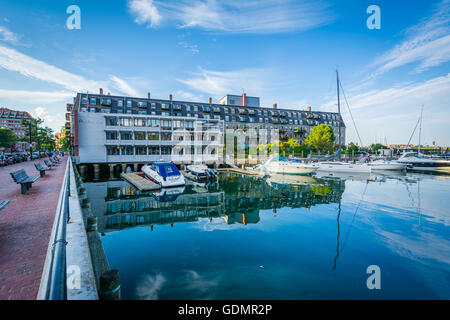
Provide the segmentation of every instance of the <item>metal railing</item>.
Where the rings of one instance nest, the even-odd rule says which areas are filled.
[[[56,227],[52,244],[51,259],[48,275],[47,291],[45,293],[45,300],[67,300],[67,281],[66,248],[67,243],[66,238],[66,226],[70,219],[69,210],[70,184],[70,174],[72,163],[70,156],[69,156],[62,186],[62,190],[60,194],[60,201],[58,202],[57,215],[55,218],[57,219]]]

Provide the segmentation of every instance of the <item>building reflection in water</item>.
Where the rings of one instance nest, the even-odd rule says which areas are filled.
[[[243,225],[259,223],[260,219],[259,214],[260,210],[273,210],[274,215],[277,209],[285,207],[296,208],[309,208],[318,204],[339,203],[345,188],[345,182],[340,180],[320,180],[309,177],[300,177],[294,182],[292,177],[286,182],[284,178],[274,179],[264,179],[233,174],[221,174],[218,183],[205,187],[189,185],[181,188],[166,189],[155,192],[140,192],[124,181],[111,181],[85,184],[91,203],[92,212],[98,219],[99,232],[103,233],[141,225],[149,225],[153,231],[153,225],[160,224],[167,224],[171,225],[182,222],[193,222],[203,218],[222,218],[225,223],[230,224],[238,223]]]

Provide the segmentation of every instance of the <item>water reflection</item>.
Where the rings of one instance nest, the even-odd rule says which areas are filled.
[[[184,187],[159,190],[155,192],[141,192],[124,181],[114,181],[98,183],[86,183],[86,187],[91,200],[93,212],[98,218],[99,231],[105,233],[114,230],[143,225],[170,224],[198,221],[199,218],[222,218],[226,224],[257,224],[260,220],[259,211],[269,209],[276,210],[283,207],[298,208],[308,208],[320,204],[339,203],[345,188],[345,182],[340,180],[320,180],[309,177],[302,177],[283,179],[276,177],[268,179],[263,179],[232,174],[224,174],[219,177],[218,183],[204,187],[196,185],[188,185]]]
[[[446,177],[413,174],[401,175],[384,174],[368,175],[306,177],[276,176],[266,179],[221,173],[218,183],[204,187],[189,185],[183,188],[142,193],[122,181],[85,183],[91,202],[92,211],[98,218],[99,231],[106,235],[102,240],[111,266],[120,270],[123,281],[123,297],[133,299],[267,299],[350,298],[450,298],[450,235],[449,231],[450,219],[449,204],[450,179]],[[365,285],[367,265],[378,264],[383,272],[382,291],[368,291]]]

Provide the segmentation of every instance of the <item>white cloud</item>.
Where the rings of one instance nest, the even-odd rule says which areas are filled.
[[[88,80],[81,76],[76,75],[23,54],[16,50],[2,46],[0,46],[0,67],[10,71],[17,72],[25,76],[60,85],[67,89],[75,91],[98,90],[101,86],[100,82]]]
[[[199,72],[191,74],[193,75],[186,79],[178,79],[178,81],[197,91],[222,97],[224,94],[231,93],[239,94],[244,91],[249,92],[253,95],[258,95],[264,92],[264,90],[268,85],[266,81],[267,74],[269,71],[265,69],[244,69],[232,71],[215,71],[199,68]]]
[[[445,76],[439,77],[423,82],[407,84],[382,90],[372,90],[346,97],[348,101],[364,144],[374,143],[373,137],[379,138],[381,133],[386,135],[388,143],[406,143],[420,114],[420,106],[424,104],[424,141],[430,143],[434,140],[444,144],[450,144],[448,133],[448,120],[450,116],[448,105],[450,98],[450,73]],[[358,141],[354,133],[354,127],[342,97],[341,108],[347,128],[347,142]],[[337,112],[337,106],[336,97],[321,106],[320,110]],[[426,129],[433,125],[433,130]],[[392,141],[392,137],[398,140]]]
[[[150,275],[146,274],[142,276],[136,290],[137,297],[142,300],[157,300],[159,297],[159,293],[163,286],[166,282],[166,278],[161,274],[159,273],[155,275]]]
[[[135,22],[139,24],[147,24],[148,27],[154,27],[159,25],[161,21],[162,17],[153,2],[153,0],[131,0],[128,2],[128,6],[131,11],[136,17]]]
[[[186,49],[192,53],[195,54],[200,52],[199,48],[198,50],[198,45],[194,44],[190,44],[184,41],[181,41],[177,43],[179,45]]]
[[[109,77],[112,82],[113,87],[114,87],[121,92],[133,97],[137,97],[141,96],[139,92],[139,91],[136,90],[124,80],[119,78],[116,76],[113,75]]]
[[[65,122],[65,118],[63,113],[52,113],[50,114],[47,108],[43,107],[36,107],[32,113],[33,116],[36,117],[40,118],[44,120],[44,125],[50,127],[54,130],[58,130],[64,123]]]
[[[407,30],[407,39],[390,50],[374,61],[373,66],[377,68],[373,76],[378,75],[395,68],[412,63],[418,63],[415,72],[421,72],[450,60],[450,0],[442,0],[435,8],[432,15],[416,25]]]
[[[131,0],[129,6],[133,5],[136,9],[132,11],[137,15],[136,22],[141,24],[147,22],[151,26],[158,25],[162,15],[168,20],[175,21],[180,28],[198,28],[209,31],[236,33],[257,33],[262,34],[295,31],[302,31],[330,23],[334,20],[334,16],[329,12],[329,6],[322,1],[298,0],[281,0],[277,1],[269,0],[252,0],[248,1],[230,0],[217,1],[213,0],[180,0],[174,2]]]
[[[67,101],[75,95],[71,92],[63,91],[48,92],[38,91],[12,90],[0,89],[0,98],[30,104],[45,104],[59,102]]]
[[[13,44],[17,44],[19,41],[19,37],[4,26],[0,26],[0,40],[3,41],[9,42]]]

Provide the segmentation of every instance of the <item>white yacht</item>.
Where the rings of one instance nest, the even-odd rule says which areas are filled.
[[[403,164],[407,166],[407,169],[411,170],[433,172],[443,172],[450,173],[450,160],[442,160],[425,158],[421,155],[414,152],[406,152],[396,161]]]
[[[333,172],[354,173],[368,173],[372,172],[372,167],[370,166],[366,163],[353,163],[341,162],[337,161],[335,162],[319,162],[318,164],[319,166],[318,171],[329,171]]]
[[[313,164],[309,164],[297,162],[293,162],[289,161],[286,157],[276,156],[272,156],[262,163],[254,168],[254,170],[266,173],[267,174],[281,174],[302,175],[306,175],[311,173],[317,170],[318,166]]]
[[[150,165],[144,165],[141,169],[147,177],[164,188],[166,187],[170,187],[185,186],[185,179],[184,177],[173,163],[169,162],[158,162]]]

